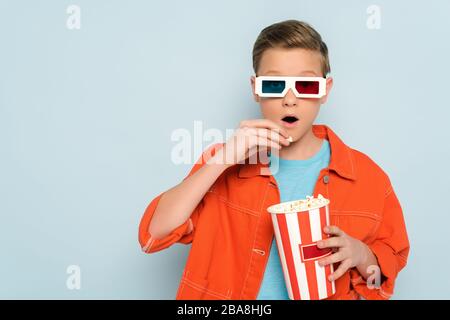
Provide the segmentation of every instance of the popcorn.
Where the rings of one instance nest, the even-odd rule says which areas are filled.
[[[329,199],[324,198],[320,193],[316,199],[312,196],[306,196],[306,199],[303,199],[292,201],[280,203],[272,206],[267,209],[270,213],[292,213],[297,212],[306,211],[322,207],[329,204]]]
[[[286,139],[290,142],[293,142],[293,140],[292,136],[290,136]]]

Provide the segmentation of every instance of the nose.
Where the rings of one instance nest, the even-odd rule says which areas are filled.
[[[288,107],[292,106],[296,106],[297,98],[293,92],[290,88],[284,97],[283,100],[283,106]]]

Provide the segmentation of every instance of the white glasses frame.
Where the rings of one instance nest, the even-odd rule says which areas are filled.
[[[297,98],[320,98],[326,94],[326,78],[322,77],[302,77],[280,76],[257,76],[255,79],[255,92],[258,96],[263,97],[284,97],[289,89],[293,89],[292,90],[294,94]],[[296,90],[295,85],[296,81],[319,81],[319,92],[316,94],[304,94],[300,93]],[[286,85],[282,93],[262,93],[262,84],[264,80],[275,81],[285,81]]]

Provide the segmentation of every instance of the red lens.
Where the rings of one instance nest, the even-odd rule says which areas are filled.
[[[315,80],[311,81],[296,81],[295,86],[296,90],[301,94],[318,94],[319,92],[319,81],[313,81]]]

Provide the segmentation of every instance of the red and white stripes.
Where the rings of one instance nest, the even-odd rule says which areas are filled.
[[[278,248],[285,279],[290,299],[295,300],[315,300],[327,298],[335,293],[335,286],[334,281],[330,282],[327,278],[333,271],[333,264],[323,267],[319,266],[318,259],[332,253],[330,249],[320,249],[314,244],[318,241],[328,237],[323,231],[324,226],[329,225],[329,213],[328,205],[319,208],[295,213],[283,213],[271,214]]]

